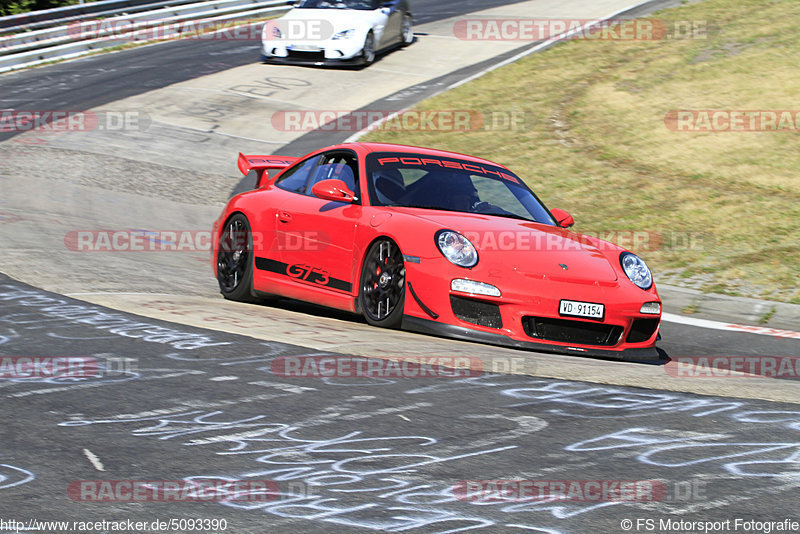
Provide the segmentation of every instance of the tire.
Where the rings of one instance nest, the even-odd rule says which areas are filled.
[[[365,67],[370,65],[374,62],[376,53],[375,52],[375,40],[374,35],[372,31],[369,31],[365,39],[364,45],[361,52],[361,57],[362,65]]]
[[[222,229],[217,247],[217,278],[221,294],[227,299],[242,302],[257,302],[258,300],[253,293],[253,274],[254,262],[252,233],[247,219],[242,213],[237,213],[228,219]]]
[[[406,14],[403,20],[401,32],[401,42],[403,47],[408,46],[413,43],[414,39],[413,23],[411,15]]]
[[[391,240],[387,238],[381,238],[372,244],[365,257],[360,280],[359,302],[360,308],[367,322],[371,325],[386,328],[399,328],[402,323],[406,285],[405,280],[405,268],[402,254],[398,246]]]

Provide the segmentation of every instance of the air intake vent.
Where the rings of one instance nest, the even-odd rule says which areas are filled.
[[[586,345],[609,346],[617,344],[622,334],[624,329],[620,326],[573,320],[532,317],[524,317],[522,323],[527,336],[543,340]]]
[[[457,318],[470,323],[482,326],[499,329],[503,326],[499,308],[499,305],[492,303],[479,300],[455,296],[451,295],[450,299],[453,311]]]
[[[659,324],[659,319],[635,319],[633,323],[631,330],[627,338],[628,343],[637,343],[644,342],[651,338],[655,332]]]

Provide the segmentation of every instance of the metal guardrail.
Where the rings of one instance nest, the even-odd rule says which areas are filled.
[[[91,16],[95,17],[104,12],[120,13],[127,12],[142,6],[146,7],[155,3],[153,0],[102,0],[102,1],[79,4],[0,17],[0,30],[4,31],[12,27],[36,28],[38,24],[45,24],[55,21],[62,21],[70,18]],[[195,0],[191,0],[183,3],[190,3]]]
[[[51,19],[48,27],[0,37],[0,73],[56,60],[70,59],[104,49],[128,43],[169,40],[182,37],[187,32],[202,38],[204,34],[196,35],[197,28],[213,29],[213,25],[229,25],[237,21],[264,18],[279,11],[287,10],[290,6],[286,0],[217,0],[187,3],[169,0],[164,2],[146,4],[149,9],[133,14],[118,11],[116,16],[99,19],[71,15],[62,19]],[[131,0],[109,0],[95,4],[122,4]],[[65,14],[69,8],[57,8]]]
[[[102,18],[151,10],[169,6],[194,3],[199,0],[103,0],[105,1],[75,6],[70,6],[4,17],[0,17],[0,36],[36,30],[44,28],[58,26],[77,21],[98,18]],[[75,9],[84,6],[100,6],[104,9],[99,10]],[[40,15],[48,12],[49,16]]]

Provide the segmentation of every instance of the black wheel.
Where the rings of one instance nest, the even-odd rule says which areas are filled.
[[[402,46],[407,46],[413,43],[414,39],[414,35],[412,19],[411,15],[405,15],[403,20],[402,27]]]
[[[373,244],[367,253],[362,270],[359,297],[360,306],[365,318],[370,325],[388,328],[400,328],[404,308],[405,286],[405,268],[402,254],[398,246],[392,241],[388,239],[380,239]]]
[[[375,58],[375,38],[371,30],[367,35],[365,39],[364,45],[362,49],[361,56],[363,66],[369,66],[374,62]]]
[[[256,302],[257,300],[253,295],[252,273],[253,269],[253,244],[252,235],[248,220],[244,215],[237,213],[226,222],[221,233],[217,249],[217,278],[222,295],[227,299],[243,302]]]

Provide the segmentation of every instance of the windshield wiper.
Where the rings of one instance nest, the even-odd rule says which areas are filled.
[[[500,217],[516,219],[525,221],[530,222],[537,222],[536,220],[530,219],[522,216],[507,212],[505,213],[496,213],[488,212],[482,213],[478,212],[478,214],[484,215],[488,215]]]
[[[508,212],[503,213],[481,212],[467,211],[453,210],[439,206],[427,205],[408,205],[392,204],[387,206],[412,208],[421,209],[428,209],[444,211],[455,213],[460,213],[478,215],[485,215],[516,219],[531,222],[537,223],[538,221]]]

